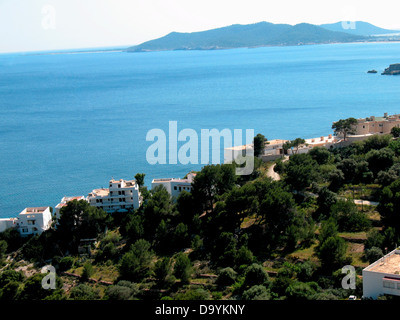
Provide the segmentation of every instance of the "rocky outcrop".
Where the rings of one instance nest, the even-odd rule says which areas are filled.
[[[383,75],[400,75],[400,63],[398,64],[393,64],[388,67],[390,68],[386,68],[382,74]]]

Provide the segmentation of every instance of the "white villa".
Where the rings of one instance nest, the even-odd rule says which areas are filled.
[[[95,189],[88,195],[87,199],[90,205],[101,208],[105,211],[109,213],[117,211],[126,211],[129,209],[137,209],[141,205],[142,199],[140,194],[139,187],[135,180],[122,180],[124,179],[117,180],[111,179],[109,182],[109,188],[105,188]]]
[[[52,215],[50,211],[50,207],[33,207],[29,208],[25,208],[18,216],[16,224],[22,237],[25,236],[39,234],[46,230],[50,228],[52,220]]]
[[[362,270],[363,282],[363,296],[366,298],[371,298],[375,299],[384,294],[400,296],[400,250],[396,249]]]
[[[67,206],[68,202],[75,200],[79,201],[82,200],[88,201],[87,197],[83,196],[70,196],[68,197],[66,196],[61,199],[60,203],[56,205],[55,210],[55,218],[58,220],[60,217],[60,212],[61,208]]]
[[[187,174],[187,178],[183,179],[175,178],[171,178],[153,179],[152,182],[152,189],[160,185],[163,185],[171,196],[174,197],[178,197],[181,191],[186,190],[184,191],[191,192],[192,188],[192,183],[196,174],[197,173],[191,172]]]

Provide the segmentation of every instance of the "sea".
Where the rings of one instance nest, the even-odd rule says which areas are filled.
[[[400,63],[400,43],[352,43],[282,47],[245,48],[224,50],[174,51],[130,53],[122,50],[68,50],[56,52],[31,52],[0,55],[0,182],[0,217],[14,217],[26,207],[41,206],[55,207],[64,196],[86,195],[94,189],[108,186],[109,179],[133,179],[136,173],[145,173],[145,185],[150,188],[152,179],[157,178],[184,177],[190,170],[199,170],[205,165],[199,157],[198,163],[180,163],[150,164],[145,154],[154,141],[145,140],[148,132],[154,129],[161,129],[169,140],[169,122],[176,122],[178,132],[184,129],[191,129],[198,133],[200,143],[201,129],[232,130],[239,129],[248,130],[263,134],[268,139],[314,138],[332,133],[332,122],[349,117],[355,118],[400,113],[400,77],[379,74],[392,63]],[[370,69],[378,70],[377,74],[367,74]],[[223,163],[223,149],[220,157]]]

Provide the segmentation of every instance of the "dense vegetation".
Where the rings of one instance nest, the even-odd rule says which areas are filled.
[[[391,135],[380,135],[341,148],[327,149],[315,147],[308,154],[293,154],[288,161],[279,160],[275,163],[264,163],[255,157],[255,172],[249,176],[236,176],[234,164],[204,166],[194,180],[192,194],[184,191],[174,200],[162,186],[150,191],[143,186],[145,174],[138,174],[144,199],[143,205],[133,212],[109,214],[82,201],[73,201],[63,208],[57,225],[38,236],[22,239],[16,230],[10,229],[0,234],[0,299],[104,299],[117,300],[140,299],[241,299],[245,300],[260,299],[312,299],[317,300],[344,299],[353,294],[362,296],[362,282],[357,278],[356,290],[346,290],[340,285],[344,275],[341,271],[343,266],[352,264],[360,275],[361,269],[395,247],[399,243],[400,227],[400,142]],[[40,273],[41,267],[49,264],[56,268],[57,285],[55,290],[44,290],[40,283],[45,275]],[[89,255],[82,252],[81,239],[97,239],[90,246]],[[276,182],[266,175],[271,164],[282,178]],[[266,141],[261,134],[259,140]]]

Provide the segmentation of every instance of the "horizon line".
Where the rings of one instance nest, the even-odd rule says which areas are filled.
[[[31,50],[9,51],[0,51],[0,55],[7,54],[38,54],[42,53],[45,54],[70,53],[67,51],[76,50],[82,50],[75,53],[87,53],[95,51],[97,49],[100,51],[107,51],[107,49],[117,49],[121,50],[136,46],[146,42],[154,40],[159,38],[153,38],[148,40],[143,41],[137,44],[117,45],[100,45],[92,47],[72,47],[68,48],[48,49],[35,49]],[[323,25],[335,24],[343,22],[353,22],[358,23],[360,22],[367,23],[378,28],[384,29],[392,31],[400,31],[400,26],[398,27],[388,29],[388,27],[380,27],[372,23],[361,20],[342,20],[330,23],[316,24],[308,22],[301,22],[293,24],[287,23],[275,23],[264,20],[252,23],[234,23],[227,25],[219,27],[208,29],[204,29],[197,31],[191,31],[187,32],[183,31],[171,31],[160,37],[163,37],[171,33],[191,33],[204,32],[217,29],[238,25],[242,26],[249,25],[253,25],[261,23],[268,23],[277,25],[282,24],[293,26],[303,24],[307,24],[316,26],[320,27]]]

